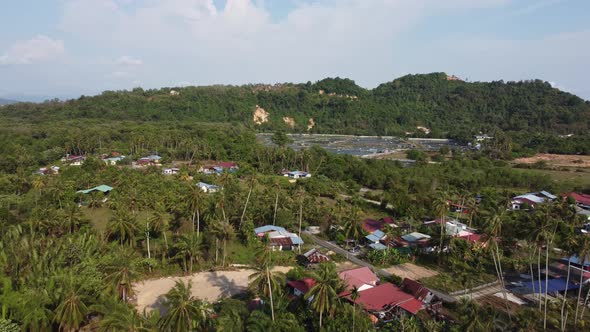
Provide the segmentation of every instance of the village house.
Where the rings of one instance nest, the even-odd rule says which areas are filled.
[[[96,192],[100,192],[104,194],[104,196],[102,200],[101,200],[103,203],[107,201],[110,193],[113,189],[113,187],[106,185],[103,184],[95,187],[83,190],[78,190],[76,193],[85,195],[90,194]],[[82,204],[81,200],[79,204]]]
[[[84,162],[86,160],[86,156],[78,155],[74,155],[66,154],[66,156],[60,160],[63,162],[64,162],[70,166],[81,166]]]
[[[583,209],[590,210],[590,195],[582,194],[574,192],[570,192],[568,193],[562,194],[562,197],[566,198],[570,197],[574,200],[576,205],[581,208]]]
[[[215,193],[219,191],[220,189],[220,187],[215,185],[202,182],[199,182],[195,185],[198,187],[204,192],[207,193]]]
[[[56,166],[53,166],[49,167],[44,167],[40,168],[32,174],[39,175],[55,175],[59,174],[60,167]]]
[[[413,233],[406,234],[400,237],[396,238],[391,241],[393,246],[396,248],[418,248],[425,249],[429,248],[430,244],[431,238],[430,236],[422,233],[416,232],[411,232]]]
[[[330,262],[330,258],[326,255],[320,252],[318,249],[314,248],[301,255],[298,255],[297,258],[298,263],[308,268],[312,267],[320,263],[326,262]]]
[[[102,159],[105,164],[113,166],[118,164],[120,162],[126,158],[126,157],[122,155],[120,156],[115,156]]]
[[[528,193],[516,196],[512,200],[510,209],[515,211],[520,210],[527,210],[530,208],[534,208],[538,205],[555,200],[558,197],[546,191],[536,192]]]
[[[220,174],[224,172],[234,173],[238,171],[240,169],[239,168],[236,163],[232,162],[218,162],[220,163],[201,166],[198,172],[203,173],[209,175],[216,174]]]
[[[272,250],[276,250],[280,251],[287,250],[294,250],[298,248],[304,244],[304,241],[296,234],[289,232],[284,228],[279,226],[270,225],[267,225],[256,228],[254,231],[258,238],[263,238],[267,236],[269,240],[269,245]]]
[[[282,175],[291,179],[298,179],[305,178],[309,178],[312,176],[311,173],[306,172],[302,171],[294,170],[296,171],[284,171],[283,170]]]
[[[379,279],[377,275],[367,267],[358,268],[344,271],[339,273],[340,279],[345,283],[346,289],[340,296],[344,296],[349,294],[355,286],[359,292],[372,288],[378,285]]]
[[[161,172],[165,175],[175,175],[179,173],[180,171],[180,169],[178,168],[166,168]]]
[[[392,283],[384,283],[379,285],[359,292],[359,296],[356,300],[352,300],[351,295],[344,297],[349,301],[363,308],[366,312],[375,317],[374,321],[388,322],[394,319],[400,315],[407,314],[415,315],[424,308],[423,302],[417,299],[411,294],[407,293]]]
[[[314,279],[310,278],[307,277],[300,280],[296,280],[288,281],[287,283],[288,289],[289,287],[294,297],[302,297],[306,295],[313,286],[315,286],[316,282]]]
[[[478,234],[476,229],[470,227],[454,218],[444,217],[446,218],[440,218],[425,222],[424,223],[425,226],[434,227],[439,227],[444,221],[445,227],[445,231],[446,235],[457,238],[461,238],[473,243],[482,243],[484,234]]]
[[[140,167],[145,166],[160,166],[160,162],[162,158],[159,155],[153,154],[146,157],[141,158],[136,161],[135,165]]]

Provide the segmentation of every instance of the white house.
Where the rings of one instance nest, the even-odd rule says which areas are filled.
[[[209,184],[203,182],[199,182],[196,184],[203,192],[208,193],[214,193],[219,191],[220,189],[220,187],[215,185]]]
[[[116,165],[126,157],[124,156],[117,156],[115,157],[111,157],[103,159],[103,163],[104,162],[108,165]]]
[[[311,173],[295,170],[297,171],[291,171],[285,172],[284,171],[283,176],[294,179],[306,178],[310,178],[311,177]]]
[[[539,204],[541,204],[555,200],[558,197],[546,191],[541,191],[539,192],[534,192],[516,196],[512,200],[510,210],[523,210],[525,206],[532,208]]]
[[[180,169],[178,168],[167,168],[162,171],[162,173],[165,175],[174,175],[179,173]]]

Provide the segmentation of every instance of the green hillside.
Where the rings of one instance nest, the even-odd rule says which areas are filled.
[[[297,84],[187,87],[146,90],[139,88],[129,91],[108,91],[93,97],[82,96],[76,100],[38,104],[21,104],[5,106],[0,112],[2,117],[15,117],[29,121],[46,121],[83,118],[113,120],[222,122],[239,124],[261,131],[285,130],[295,132],[446,137],[467,141],[476,133],[508,132],[517,146],[533,150],[566,153],[589,153],[590,103],[576,96],[551,87],[549,83],[538,80],[522,82],[467,82],[451,79],[443,72],[421,75],[408,75],[380,85],[372,90],[363,89],[350,79],[330,78],[313,83]],[[265,123],[255,124],[253,116],[258,105],[266,112]],[[567,134],[574,134],[574,139],[558,138]],[[417,129],[418,125],[430,129],[430,133]]]

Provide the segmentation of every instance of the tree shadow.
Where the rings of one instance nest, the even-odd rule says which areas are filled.
[[[236,294],[244,292],[248,289],[247,288],[236,284],[235,281],[229,279],[227,276],[218,274],[217,272],[213,272],[207,277],[207,281],[213,286],[219,287],[220,291],[219,298],[230,297]]]

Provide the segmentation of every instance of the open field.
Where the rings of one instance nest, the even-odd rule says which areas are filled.
[[[539,162],[543,162],[547,164],[547,166],[560,167],[588,168],[590,168],[590,156],[584,155],[569,155],[547,154],[538,154],[532,157],[520,158],[514,160],[514,164],[534,164]]]
[[[439,272],[423,267],[410,263],[403,263],[405,264],[396,265],[384,270],[402,278],[407,278],[415,280],[420,280],[418,279],[433,277],[439,274]]]
[[[590,187],[590,169],[583,170],[579,171],[557,170],[537,169],[515,169],[523,172],[548,176],[551,180],[557,184],[568,184],[573,186],[586,187]]]
[[[192,295],[197,298],[206,300],[211,302],[215,302],[222,297],[229,297],[239,293],[245,291],[248,285],[248,277],[256,271],[249,269],[241,269],[243,270],[229,271],[201,272],[195,273],[189,276],[173,277],[167,277],[142,281],[133,285],[136,297],[136,307],[139,312],[148,311],[158,308],[161,304],[162,296],[174,287],[175,281],[180,280],[185,282],[192,281]],[[289,271],[292,267],[275,267],[273,270],[285,273]]]

